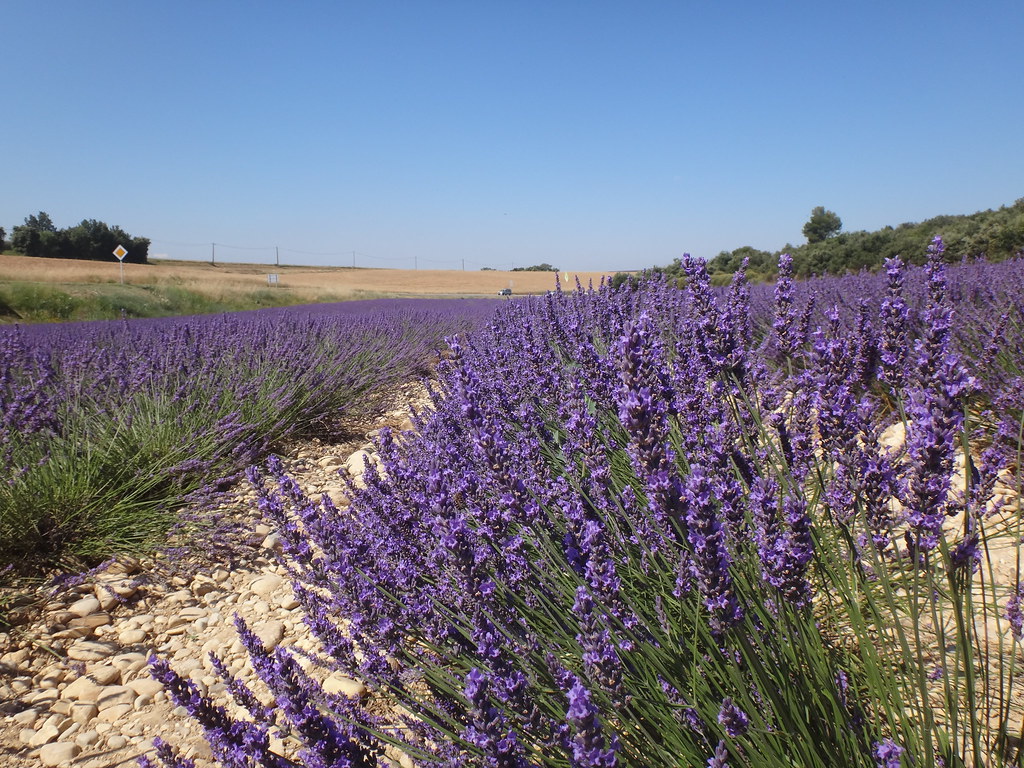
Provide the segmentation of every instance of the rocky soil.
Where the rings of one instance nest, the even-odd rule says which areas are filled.
[[[233,545],[231,561],[206,561],[181,569],[158,557],[150,561],[124,560],[111,564],[79,586],[32,600],[19,625],[0,635],[0,764],[8,768],[50,767],[99,768],[134,765],[136,756],[152,752],[152,738],[160,737],[176,746],[200,768],[214,764],[200,730],[183,710],[176,709],[146,669],[151,653],[169,659],[176,671],[194,681],[201,690],[216,695],[226,688],[212,668],[208,652],[215,651],[233,672],[251,675],[245,651],[236,636],[232,617],[240,614],[269,648],[281,644],[315,648],[285,574],[274,555],[280,540],[271,528],[259,520],[251,487],[241,482],[222,510],[253,533]],[[409,405],[422,406],[426,398],[420,385],[406,385],[395,400],[404,406],[387,412],[364,428],[362,439],[342,444],[297,443],[282,458],[290,473],[309,494],[327,493],[340,506],[347,505],[340,469],[358,478],[374,455],[372,438],[382,426],[411,429]],[[366,688],[358,681],[337,675],[324,682],[327,691],[368,698]]]

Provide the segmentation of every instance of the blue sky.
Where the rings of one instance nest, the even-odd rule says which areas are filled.
[[[41,209],[63,228],[93,217],[154,240],[149,253],[208,260],[214,242],[218,260],[263,261],[302,264],[352,264],[412,268],[503,268],[548,262],[564,269],[626,269],[668,263],[685,251],[705,258],[746,244],[769,250],[803,242],[801,228],[816,204],[836,211],[849,231],[997,207],[1024,196],[1024,71],[1020,59],[1024,6],[1013,2],[631,2],[384,0],[353,2],[49,2],[6,0],[0,85],[0,223],[7,231]]]

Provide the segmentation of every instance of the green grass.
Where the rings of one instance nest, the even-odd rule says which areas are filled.
[[[264,289],[238,294],[229,298],[214,299],[201,293],[176,286],[145,286],[110,284],[72,285],[53,285],[29,282],[0,284],[0,323],[34,323],[103,320],[117,319],[123,316],[137,318],[219,313],[308,303],[308,298],[300,298],[285,289]],[[323,296],[322,301],[341,301],[345,298],[375,298],[363,295],[352,297]]]

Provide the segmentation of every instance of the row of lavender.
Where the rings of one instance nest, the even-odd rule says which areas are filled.
[[[0,492],[0,565],[50,564],[61,559],[87,560],[151,543],[154,536],[165,535],[185,499],[226,484],[283,438],[323,433],[337,427],[340,418],[367,404],[367,394],[427,371],[445,334],[469,330],[494,310],[493,302],[374,301],[190,318],[0,328],[0,460],[4,469]]]
[[[688,262],[685,290],[649,281],[635,290],[578,291],[507,305],[482,332],[453,342],[431,413],[421,416],[418,434],[381,435],[382,471],[370,467],[348,513],[303,495],[275,461],[249,475],[261,492],[261,507],[286,535],[286,557],[309,624],[323,643],[320,665],[365,679],[382,708],[324,693],[305,660],[280,647],[269,654],[241,622],[238,629],[273,700],[230,680],[231,695],[251,716],[235,721],[160,660],[153,672],[204,726],[217,759],[227,766],[374,766],[400,751],[422,766],[911,766],[1016,765],[1024,701],[1017,681],[1023,618],[1018,581],[998,574],[996,547],[1020,542],[1019,464],[1023,278],[1021,262],[943,269],[937,242],[926,270],[907,270],[892,262],[884,276],[793,285],[785,258],[767,304],[738,279],[727,294],[714,294],[700,263]],[[164,762],[185,766],[161,743]]]

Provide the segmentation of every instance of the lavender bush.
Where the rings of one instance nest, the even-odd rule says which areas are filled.
[[[331,432],[340,418],[372,403],[371,393],[427,371],[445,334],[467,330],[494,309],[490,302],[372,301],[202,317],[0,329],[0,456],[5,471],[0,486],[0,565],[75,557],[88,560],[147,543],[165,532],[187,496],[228,482],[284,438]]]
[[[214,754],[225,766],[377,766],[402,753],[420,766],[915,766],[1016,765],[1024,704],[1016,677],[1022,631],[1022,586],[997,581],[989,549],[1000,541],[1019,542],[1020,409],[1020,372],[1007,354],[1021,327],[1021,264],[943,267],[938,241],[923,271],[890,262],[885,276],[795,285],[784,257],[769,300],[748,288],[741,273],[725,293],[712,290],[701,262],[685,260],[686,288],[648,281],[635,289],[580,290],[506,305],[482,332],[452,339],[430,412],[420,415],[417,433],[380,435],[381,470],[370,468],[344,515],[326,498],[307,499],[275,459],[249,471],[264,513],[282,532],[294,587],[323,650],[312,669],[285,646],[268,653],[242,623],[238,629],[275,707],[234,685],[235,700],[249,715],[236,721],[160,660],[153,673],[205,728]],[[365,680],[379,707],[327,694],[316,681],[325,668]],[[984,297],[969,295],[971,269],[991,283]],[[163,744],[159,755],[169,765],[184,764]],[[986,323],[1002,329],[979,348]]]

